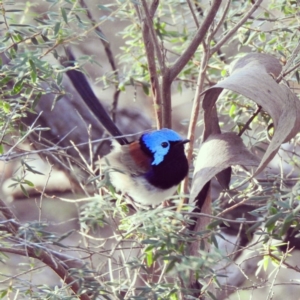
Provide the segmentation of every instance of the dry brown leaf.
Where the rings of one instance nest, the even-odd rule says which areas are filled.
[[[270,114],[273,120],[275,131],[273,138],[255,173],[257,174],[262,171],[276,154],[281,144],[288,141],[298,133],[300,129],[300,102],[296,95],[284,84],[277,84],[275,79],[280,73],[282,68],[278,60],[270,55],[256,53],[258,54],[249,54],[237,61],[230,76],[204,92],[205,96],[203,100],[204,117],[205,127],[203,140],[205,140],[211,135],[220,131],[217,118],[216,119],[214,105],[223,89],[227,89],[240,94],[254,101]]]
[[[223,170],[234,165],[257,166],[259,163],[259,159],[248,150],[243,143],[241,138],[234,133],[224,133],[222,134],[214,134],[208,137],[208,139],[201,145],[195,164],[195,169],[194,173],[190,200],[193,202],[206,183]]]

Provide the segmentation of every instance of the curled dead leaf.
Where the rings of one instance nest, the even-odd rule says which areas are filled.
[[[210,135],[220,132],[218,121],[216,114],[215,104],[223,89],[227,89],[240,94],[254,101],[270,114],[274,124],[275,132],[273,137],[255,173],[256,174],[262,171],[276,154],[282,143],[287,142],[299,132],[300,128],[300,103],[297,97],[286,85],[277,83],[275,79],[280,73],[282,68],[280,62],[272,56],[266,54],[252,53],[238,60],[232,70],[232,74],[227,78],[204,92],[203,106],[204,112],[204,134],[203,138],[204,142]]]
[[[191,193],[190,200],[194,201],[205,185],[209,181],[215,176],[222,171],[233,165],[256,166],[259,164],[259,159],[247,149],[243,143],[241,138],[234,133],[225,133],[221,134],[211,134],[208,138],[201,146],[196,160]]]

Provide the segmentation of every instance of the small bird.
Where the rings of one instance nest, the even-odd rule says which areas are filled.
[[[184,152],[184,144],[190,141],[188,139],[184,139],[176,132],[172,130],[164,128],[164,129],[144,133],[138,140],[126,145],[121,145],[117,142],[113,142],[113,150],[101,160],[102,170],[108,172],[110,181],[117,191],[127,194],[135,201],[143,205],[157,205],[173,195],[178,185],[188,173],[188,162]]]

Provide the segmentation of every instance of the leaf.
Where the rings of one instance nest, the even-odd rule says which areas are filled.
[[[27,191],[21,183],[20,187],[24,195],[28,198],[29,198],[29,195]]]
[[[247,149],[243,143],[241,138],[234,133],[225,133],[221,134],[212,134],[201,146],[195,163],[195,167],[191,192],[191,202],[195,199],[206,183],[209,181],[220,172],[233,165],[257,166],[259,163],[259,159],[249,151]]]
[[[60,29],[61,25],[61,23],[59,22],[57,22],[54,27],[54,35],[55,37],[58,33]]]
[[[204,132],[204,141],[212,134],[220,132],[215,106],[215,103],[223,89],[228,89],[244,96],[254,101],[270,114],[273,120],[275,131],[274,135],[258,167],[255,172],[255,175],[262,171],[276,154],[281,144],[288,141],[296,135],[300,129],[300,102],[296,95],[284,84],[277,84],[275,79],[280,73],[282,68],[279,60],[267,54],[253,53],[247,55],[236,62],[231,75],[211,88],[204,92],[205,96],[203,100],[204,118],[205,125]]]
[[[32,81],[34,82],[32,83],[36,83],[37,76],[37,72],[36,67],[34,63],[31,59],[29,59],[29,63],[31,68],[31,73],[30,71]]]
[[[34,110],[35,109],[37,104],[38,104],[40,99],[41,99],[42,93],[40,92],[34,97],[31,108]]]
[[[11,110],[10,104],[7,102],[3,102],[3,103],[2,107],[4,112],[7,113],[9,113]]]
[[[23,79],[19,80],[14,84],[12,91],[12,95],[16,95],[20,93],[23,87]]]
[[[68,24],[68,20],[67,16],[66,11],[62,6],[61,8],[61,12],[63,19],[66,24]]]
[[[38,45],[38,41],[34,36],[33,38],[32,36],[31,41],[34,45]]]

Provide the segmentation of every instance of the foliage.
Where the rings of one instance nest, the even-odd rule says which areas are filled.
[[[257,275],[267,270],[270,262],[276,265],[275,271],[266,277],[264,284],[268,287],[268,300],[272,297],[275,280],[282,266],[299,273],[299,268],[286,261],[299,235],[299,177],[297,147],[299,138],[294,132],[289,145],[279,150],[284,163],[280,174],[270,172],[254,178],[248,169],[234,166],[229,190],[224,189],[211,205],[212,211],[202,211],[201,218],[206,221],[195,230],[191,218],[200,215],[189,213],[193,204],[183,204],[183,195],[188,193],[190,184],[187,180],[173,201],[179,208],[175,211],[173,206],[133,210],[122,195],[118,195],[108,183],[99,182],[98,168],[83,155],[73,159],[85,174],[85,185],[78,179],[78,185],[86,197],[74,200],[77,211],[78,228],[76,237],[78,244],[70,243],[69,238],[75,234],[73,229],[57,233],[38,215],[38,221],[25,223],[19,221],[1,199],[0,247],[2,264],[6,267],[15,256],[25,256],[24,260],[18,265],[18,275],[13,275],[6,269],[0,272],[1,286],[0,297],[62,299],[195,299],[203,296],[214,299],[222,299],[231,293],[236,278],[231,279],[229,267],[244,249],[258,258]],[[26,197],[30,196],[28,189],[36,183],[26,178],[29,173],[43,176],[44,171],[35,169],[27,157],[32,151],[22,150],[22,143],[29,137],[36,137],[54,129],[38,125],[40,114],[37,108],[40,101],[51,100],[53,109],[70,91],[63,80],[72,68],[85,72],[84,66],[99,66],[96,53],[79,57],[73,67],[65,63],[69,48],[79,47],[99,39],[104,47],[111,68],[95,81],[104,89],[111,87],[116,94],[128,91],[132,85],[141,89],[147,95],[152,95],[157,127],[172,126],[171,94],[193,91],[194,97],[188,131],[191,142],[188,151],[189,160],[200,151],[194,147],[196,125],[209,125],[203,118],[198,122],[202,92],[216,85],[223,88],[221,80],[230,78],[229,63],[250,52],[271,54],[284,64],[283,72],[275,74],[274,83],[284,82],[297,95],[296,85],[299,81],[298,7],[295,1],[269,1],[268,6],[261,7],[261,1],[227,1],[220,6],[220,1],[203,2],[179,1],[116,1],[112,3],[96,5],[99,18],[93,19],[90,8],[82,1],[49,0],[39,7],[39,3],[25,3],[1,2],[2,21],[0,86],[1,90],[0,111],[1,136],[0,145],[1,161],[8,161],[22,156],[21,174],[14,176],[12,187],[19,186]],[[270,111],[256,100],[257,106],[242,93],[231,89],[216,102],[218,123],[223,131],[235,132],[243,138],[231,143],[232,149],[240,142],[255,153],[265,152],[278,124]],[[109,42],[113,38],[110,32],[105,34],[102,26],[113,26],[120,23],[127,25],[117,32],[117,38],[124,41],[118,55],[113,56]],[[223,165],[212,154],[216,146],[195,164],[194,183],[204,163],[225,169],[233,164]],[[33,283],[30,278],[45,266],[54,271],[62,281]],[[239,247],[235,240],[233,250],[228,252],[222,244],[228,240],[226,230],[236,230],[233,234],[239,239],[245,238],[250,244]],[[61,152],[67,150],[56,144],[39,153],[54,155],[59,162]],[[192,185],[192,200],[197,199],[211,177],[202,179],[201,187]],[[245,204],[253,206],[236,217],[229,214]],[[36,114],[36,121],[29,126],[23,121],[30,112]],[[235,164],[243,165],[249,157],[245,155],[241,160],[236,154]],[[44,193],[43,189],[38,206],[42,212]],[[224,136],[217,141],[232,141]],[[64,198],[57,197],[61,206]],[[118,101],[111,104],[116,110]],[[298,125],[296,120],[293,128],[295,132]],[[242,258],[245,265],[250,258]],[[256,75],[262,79],[263,71]],[[208,201],[207,193],[202,201]],[[283,167],[290,167],[288,173]]]

